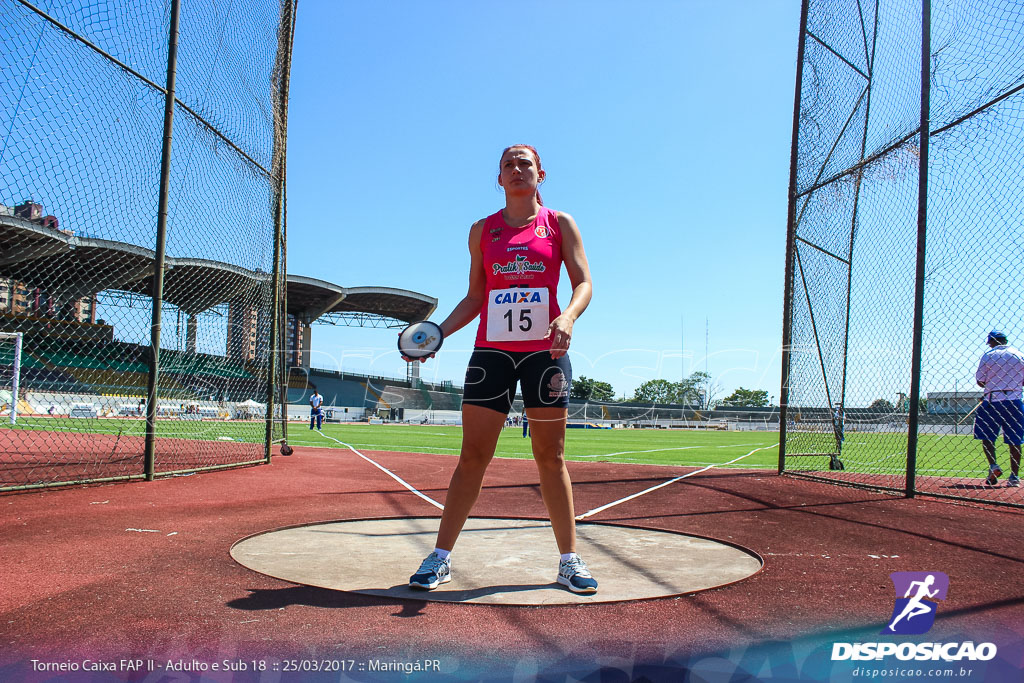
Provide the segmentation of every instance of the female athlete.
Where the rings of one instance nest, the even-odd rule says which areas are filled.
[[[462,408],[463,438],[459,461],[449,486],[435,548],[410,579],[410,587],[429,590],[451,580],[451,552],[480,492],[483,478],[516,393],[517,382],[521,387],[541,489],[559,551],[558,582],[577,593],[595,593],[598,585],[577,553],[571,481],[564,460],[564,442],[572,367],[567,356],[574,323],[590,303],[592,288],[590,272],[579,231],[571,215],[544,207],[538,189],[546,175],[536,150],[530,145],[513,145],[502,152],[497,180],[505,194],[505,209],[474,223],[469,232],[470,274],[467,294],[440,325],[445,338],[480,317],[474,351],[468,364]],[[556,297],[560,272],[563,262],[572,286],[572,297],[565,309],[560,310]]]

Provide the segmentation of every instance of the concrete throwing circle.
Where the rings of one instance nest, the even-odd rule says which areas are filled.
[[[665,597],[709,589],[742,580],[757,572],[763,564],[753,552],[720,542],[673,532],[591,523],[577,523],[578,550],[600,585],[595,595],[577,595],[556,583],[558,554],[549,522],[536,520],[469,518],[453,553],[452,580],[431,591],[412,590],[406,586],[409,578],[433,549],[439,518],[405,518],[330,522],[269,531],[243,539],[231,547],[231,555],[239,564],[260,573],[298,584],[385,597],[433,601],[520,605],[549,605],[608,602]]]

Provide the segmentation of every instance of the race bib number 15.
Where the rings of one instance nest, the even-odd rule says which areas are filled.
[[[492,290],[489,295],[487,318],[486,340],[491,341],[524,341],[539,340],[543,338],[550,323],[549,316],[549,292],[547,288],[511,288]]]

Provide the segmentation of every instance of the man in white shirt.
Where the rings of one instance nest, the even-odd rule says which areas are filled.
[[[314,422],[318,431],[322,428],[323,412],[321,408],[323,399],[315,388],[310,398],[311,411],[310,416],[310,430],[314,430]]]
[[[1024,354],[1008,344],[1006,335],[997,329],[989,333],[987,341],[990,348],[981,358],[976,374],[976,381],[984,390],[983,400],[976,413],[974,425],[974,438],[982,441],[983,450],[990,467],[988,476],[985,480],[985,485],[996,486],[1002,471],[995,458],[995,441],[1001,429],[1010,451],[1011,474],[1005,483],[1009,487],[1019,487],[1019,469],[1021,454],[1021,445],[1024,441],[1024,406],[1022,402],[1022,388],[1024,384]]]

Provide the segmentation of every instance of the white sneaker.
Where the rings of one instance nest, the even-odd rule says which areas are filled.
[[[418,571],[409,579],[409,587],[418,589],[431,590],[443,583],[451,581],[451,557],[443,559],[434,551],[423,560]]]
[[[567,587],[572,591],[579,593],[596,593],[598,584],[589,571],[585,562],[578,555],[574,555],[571,559],[560,562],[559,567],[557,582]]]

